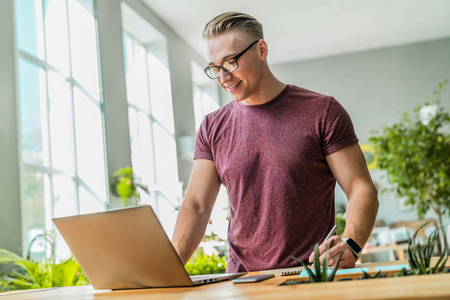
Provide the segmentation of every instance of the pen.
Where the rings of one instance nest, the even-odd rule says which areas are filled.
[[[336,226],[335,224],[328,234],[322,243],[322,244],[328,240],[332,235],[336,229],[337,228],[337,224]],[[309,267],[310,266],[314,263],[311,263],[313,262],[309,263]]]
[[[324,240],[323,243],[327,241],[332,235],[336,229],[337,227],[337,225],[334,225],[333,227]]]

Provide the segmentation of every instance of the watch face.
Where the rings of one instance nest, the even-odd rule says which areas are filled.
[[[355,242],[350,238],[345,241],[350,248],[357,254],[359,254],[361,251],[361,247]]]

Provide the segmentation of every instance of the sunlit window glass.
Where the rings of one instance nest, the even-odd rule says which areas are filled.
[[[47,155],[48,149],[46,149],[47,145],[45,140],[47,136],[46,131],[45,117],[46,103],[46,85],[45,74],[42,68],[34,64],[23,59],[19,58],[18,62],[19,90],[20,116],[20,121],[22,157],[23,161],[40,165],[47,165],[48,159]]]
[[[128,32],[123,34],[123,39],[125,66],[131,146],[132,164],[136,180],[149,187],[151,191],[150,195],[141,192],[141,203],[148,203],[152,205],[159,217],[167,233],[171,236],[176,218],[176,213],[180,199],[179,188],[177,158],[170,77],[170,72],[168,67],[167,48],[166,40],[163,35],[143,20],[126,5],[122,5],[123,20],[128,20],[131,16],[135,25],[136,21],[148,34],[145,38],[145,43]],[[128,22],[124,22],[124,27],[126,30]]]
[[[39,59],[44,59],[44,35],[42,17],[42,0],[15,0],[16,33],[17,47],[20,50]]]
[[[46,188],[48,191],[48,176],[40,172],[26,171],[22,173],[22,183],[24,186],[22,194],[22,207],[23,215],[27,217],[22,219],[23,232],[25,233],[24,240],[28,243],[37,235],[44,233],[46,229],[46,220],[45,222],[46,210],[45,206],[46,200]],[[45,248],[41,248],[37,249],[33,249],[35,254],[44,256],[45,252]]]
[[[164,56],[158,52],[163,50],[164,49],[160,42],[152,44],[152,50],[154,46],[159,51],[155,51],[155,53],[149,52],[147,56],[149,73],[150,94],[152,115],[165,129],[170,134],[174,134],[173,109],[170,80],[170,74],[167,61],[165,62]]]
[[[54,217],[62,217],[77,214],[78,210],[76,198],[76,192],[74,182],[71,177],[60,175],[53,175],[53,193]]]
[[[73,175],[75,171],[75,154],[74,145],[73,126],[71,92],[71,87],[69,81],[64,77],[54,72],[48,72],[48,88],[49,110],[49,118],[51,142],[52,165],[56,169],[61,170]]]
[[[107,198],[106,197],[105,168],[104,163],[105,163],[103,143],[103,133],[101,125],[102,123],[102,116],[99,107],[79,89],[75,87],[74,92],[75,122],[76,144],[78,173],[81,180],[89,186],[90,186],[97,196],[103,199]]]
[[[27,246],[36,235],[54,229],[50,218],[102,210],[108,207],[102,101],[100,94],[100,79],[98,69],[97,34],[95,13],[93,0],[15,0],[16,34],[18,61],[17,71],[18,80],[21,152],[21,178],[24,245]],[[31,250],[39,255],[45,255],[41,248],[45,246],[45,242],[42,247],[38,245]]]
[[[69,52],[68,23],[66,1],[58,0],[44,0],[44,14],[45,36],[47,59],[48,63],[60,70],[64,74],[69,74],[70,59]]]
[[[79,189],[79,210],[81,214],[93,213],[96,212],[103,211],[104,209],[104,203],[100,202],[95,196],[84,187],[80,186]]]
[[[72,61],[72,73],[74,78],[94,99],[99,100],[99,87],[98,68],[97,49],[96,28],[94,14],[93,4],[92,0],[85,0],[81,1],[73,0],[68,0],[69,6],[69,20],[70,46]]]

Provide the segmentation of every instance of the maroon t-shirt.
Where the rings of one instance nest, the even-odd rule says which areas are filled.
[[[199,130],[196,141],[194,159],[206,159],[214,161],[221,182],[226,187],[230,201],[231,217],[228,230],[229,254],[227,272],[250,271],[278,268],[292,267],[299,265],[290,256],[294,256],[306,261],[316,243],[321,243],[334,224],[335,209],[334,200],[335,179],[325,159],[327,155],[358,141],[350,117],[341,105],[333,98],[291,85],[289,85],[274,99],[262,105],[248,106],[233,101],[224,107],[206,116]]]

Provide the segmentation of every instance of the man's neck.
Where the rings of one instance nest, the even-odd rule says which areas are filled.
[[[250,106],[256,105],[260,105],[268,102],[272,100],[282,92],[286,86],[286,84],[280,81],[270,72],[265,79],[261,81],[260,87],[257,92],[252,95],[246,99],[241,101],[242,104]]]

